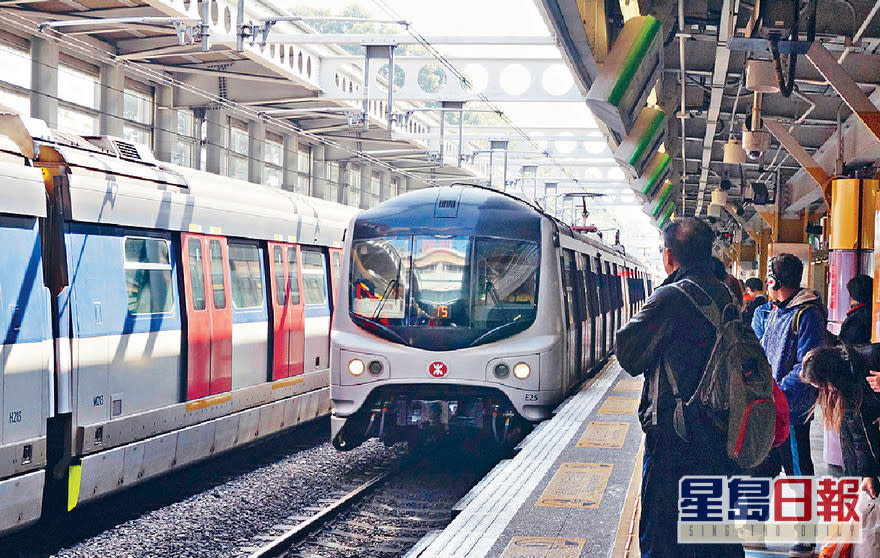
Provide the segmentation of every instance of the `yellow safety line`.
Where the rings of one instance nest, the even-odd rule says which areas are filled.
[[[638,528],[641,504],[640,499],[642,465],[644,450],[644,443],[642,442],[636,458],[633,472],[622,511],[613,549],[610,558],[640,558],[640,553],[638,543]]]
[[[298,384],[303,382],[304,380],[302,376],[296,376],[275,381],[272,385],[272,390],[278,389]]]
[[[185,405],[188,412],[205,408],[230,401],[232,397],[232,393],[224,393],[189,402]]]

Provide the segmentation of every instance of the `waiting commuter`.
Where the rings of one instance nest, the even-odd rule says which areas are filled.
[[[699,219],[682,218],[664,228],[664,266],[669,276],[649,298],[642,309],[617,334],[617,358],[622,367],[632,376],[645,375],[645,381],[639,408],[639,418],[646,435],[641,493],[640,546],[642,558],[743,557],[743,549],[739,544],[703,545],[677,543],[678,495],[679,479],[689,475],[732,475],[736,468],[727,456],[725,435],[716,429],[706,417],[694,416],[700,409],[688,407],[685,411],[687,441],[677,434],[674,425],[676,402],[666,372],[674,379],[683,400],[689,399],[701,378],[716,339],[716,329],[688,299],[684,293],[668,285],[676,282],[703,303],[710,299],[721,309],[731,303],[731,294],[716,275],[711,254],[714,234],[707,224]]]
[[[803,357],[811,350],[824,345],[827,313],[817,292],[800,287],[803,271],[803,264],[795,255],[783,253],[773,258],[769,265],[767,283],[774,301],[774,307],[767,321],[761,342],[777,383],[788,400],[791,431],[789,441],[773,449],[767,461],[760,468],[760,476],[776,475],[783,468],[787,475],[810,476],[814,474],[814,467],[810,451],[810,424],[817,395],[816,388],[800,380]],[[792,558],[807,558],[813,555],[813,544],[797,544],[789,551]]]
[[[844,343],[851,345],[857,345],[869,343],[871,339],[871,322],[872,318],[871,307],[873,287],[873,280],[870,276],[862,274],[854,277],[847,283],[847,289],[849,294],[851,306],[846,318],[841,327],[838,337]]]
[[[844,472],[847,476],[863,476],[862,489],[876,497],[875,487],[872,478],[880,477],[880,456],[877,452],[880,447],[880,432],[874,422],[880,417],[880,396],[873,391],[866,380],[870,376],[869,370],[880,369],[880,343],[853,347],[845,345],[828,346],[812,350],[805,356],[801,373],[802,380],[818,388],[817,406],[821,409],[827,423],[839,433],[843,456]]]
[[[745,281],[746,299],[748,301],[742,315],[744,323],[751,324],[757,308],[769,301],[763,291],[763,282],[758,277],[752,277]]]
[[[853,277],[847,284],[851,307],[842,325],[838,336],[841,342],[850,345],[861,345],[869,342],[871,335],[871,303],[873,287],[873,281],[871,277],[863,274]],[[842,476],[844,472],[844,463],[839,435],[839,425],[833,424],[826,419],[824,431],[823,458],[828,467],[829,473],[838,476]]]

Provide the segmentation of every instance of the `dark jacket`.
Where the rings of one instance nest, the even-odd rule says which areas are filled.
[[[864,379],[869,375],[869,370],[880,370],[880,344],[872,344],[852,348],[850,355],[854,356],[850,372],[860,381],[862,402],[860,407],[846,406],[840,424],[840,438],[845,472],[846,476],[875,477],[880,476],[880,431],[876,422],[880,416],[880,394],[874,393]]]
[[[818,294],[810,289],[801,289],[793,298],[784,305],[778,305],[773,309],[767,322],[761,342],[773,371],[774,377],[787,398],[791,423],[796,425],[808,423],[812,417],[811,412],[817,396],[817,389],[802,381],[799,377],[803,359],[807,352],[825,344],[825,313]],[[796,337],[793,330],[793,321],[798,312],[798,307],[809,306],[802,311]]]
[[[756,309],[769,301],[765,295],[759,295],[748,302],[742,313],[742,319],[745,324],[751,325]]]
[[[858,304],[850,309],[845,320],[842,324],[838,337],[844,343],[850,345],[858,345],[870,343],[871,338],[871,306],[868,304]]]
[[[663,368],[667,364],[676,379],[682,397],[686,402],[695,391],[716,340],[716,329],[682,293],[667,285],[686,278],[696,282],[722,308],[731,303],[729,291],[714,275],[711,264],[701,265],[678,269],[649,297],[644,306],[617,334],[616,355],[621,366],[632,376],[644,375],[646,379],[639,408],[639,416],[644,431],[656,427],[671,428],[675,404],[675,399]]]

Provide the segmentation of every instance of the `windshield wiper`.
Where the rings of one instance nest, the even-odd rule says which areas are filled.
[[[373,320],[359,315],[351,314],[352,321],[370,327],[374,327],[380,330],[387,335],[394,338],[391,340],[395,340],[401,344],[408,345],[406,340],[391,328]]]
[[[382,309],[387,299],[388,296],[394,288],[395,288],[400,284],[397,278],[390,281],[386,287],[382,295],[379,303],[375,311],[371,317],[371,319],[375,319],[379,317]]]
[[[524,322],[515,321],[511,321],[496,327],[492,329],[480,336],[476,339],[470,343],[469,348],[477,345],[489,338],[493,335],[499,333],[504,330],[512,326],[521,326]]]

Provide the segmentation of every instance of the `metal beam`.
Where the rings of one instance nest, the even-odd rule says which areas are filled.
[[[804,169],[808,174],[819,186],[822,190],[824,199],[829,209],[831,206],[830,179],[828,174],[816,161],[798,142],[781,123],[771,118],[764,118],[764,125],[768,130]]]
[[[711,82],[710,102],[706,117],[706,127],[704,136],[699,187],[700,195],[705,191],[708,180],[709,167],[712,160],[712,154],[713,142],[718,124],[724,90],[726,83],[731,52],[726,44],[732,35],[736,22],[735,14],[738,8],[739,0],[723,0],[721,10],[721,18],[718,29],[714,67]],[[702,212],[703,200],[700,196],[695,212],[697,216]],[[682,90],[682,100],[684,100],[684,94]]]
[[[423,43],[408,34],[370,34],[344,33],[340,34],[324,33],[271,33],[268,38],[268,43],[304,44],[359,45],[382,44],[411,45],[418,45]],[[427,42],[434,45],[493,46],[555,46],[557,42],[555,37],[551,36],[432,36],[423,38]],[[232,35],[212,34],[212,43],[236,44],[236,37]]]
[[[818,41],[813,43],[805,55],[829,83],[876,138],[880,141],[880,110],[876,107],[826,48]]]

